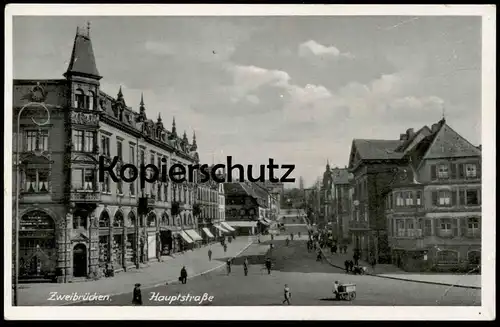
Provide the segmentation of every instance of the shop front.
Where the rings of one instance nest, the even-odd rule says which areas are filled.
[[[19,279],[20,281],[34,279],[42,279],[50,281],[54,279],[56,274],[56,270],[57,256],[55,242],[55,226],[53,218],[43,211],[36,210],[27,213],[22,216],[19,223]]]
[[[189,230],[185,230],[186,234],[194,241],[193,244],[193,245],[198,247],[201,246],[203,239],[196,231],[192,229],[187,229]]]

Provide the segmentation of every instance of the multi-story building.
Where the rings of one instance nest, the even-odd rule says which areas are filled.
[[[479,264],[481,256],[481,150],[471,144],[449,126],[444,119],[429,129],[424,127],[423,137],[409,135],[406,145],[397,150],[404,153],[398,178],[393,179],[391,190],[386,197],[386,214],[390,245],[394,263],[406,270],[422,271],[432,269],[442,270],[450,268],[468,269]]]
[[[223,183],[218,183],[211,179],[206,182],[198,184],[197,202],[200,207],[200,214],[198,217],[198,226],[200,231],[204,236],[206,241],[215,239],[214,235],[217,236],[221,236],[225,233],[234,231],[234,229],[225,223],[225,215],[224,208],[225,204],[224,189]],[[224,173],[218,173],[219,178],[224,178]],[[208,171],[210,174],[213,167],[209,167]]]
[[[333,221],[335,233],[339,240],[343,239],[345,240],[349,238],[349,223],[351,202],[349,198],[350,183],[349,176],[349,172],[347,168],[336,168],[331,169],[332,175],[332,206],[331,210],[333,213],[334,221]]]
[[[270,218],[271,220],[275,221],[279,215],[282,202],[283,192],[283,183],[274,183],[270,181],[266,180],[265,182],[259,182],[253,183],[264,188],[265,188],[269,194],[269,198]]]
[[[174,121],[170,131],[165,128],[160,117],[155,121],[147,118],[145,103],[141,97],[138,112],[126,105],[121,88],[115,99],[100,89],[101,76],[98,71],[89,34],[77,31],[69,65],[63,79],[49,80],[14,80],[13,98],[14,130],[19,126],[20,132],[15,134],[14,154],[19,156],[18,167],[20,171],[19,206],[20,229],[19,234],[20,278],[52,278],[56,275],[59,282],[67,282],[79,277],[100,277],[105,268],[117,272],[160,257],[164,248],[171,251],[181,250],[193,240],[184,231],[197,229],[191,212],[194,198],[194,183],[158,182],[141,187],[138,179],[129,183],[122,180],[116,183],[111,180],[109,172],[104,172],[102,180],[97,177],[100,157],[109,165],[113,157],[118,157],[116,172],[127,163],[139,167],[141,163],[170,166],[176,163],[186,165],[198,162],[196,139],[191,144],[185,135],[178,137]],[[50,124],[39,127],[33,123],[32,117],[39,114],[43,105],[50,111]],[[148,213],[139,215],[138,202],[141,197],[147,198]],[[17,115],[23,107],[25,112],[17,122]]]
[[[386,229],[386,222],[384,210],[384,192],[393,178],[403,153],[394,150],[405,141],[401,140],[381,140],[353,139],[348,168],[352,175],[350,196],[352,200],[351,209],[351,218],[349,222],[349,229],[353,246],[360,250],[363,259],[374,258],[381,263],[390,261],[390,254]]]
[[[226,219],[226,223],[237,229],[239,234],[253,235],[257,232],[261,232],[268,228],[271,223],[269,216],[268,194],[263,196],[260,188],[254,188],[251,183],[239,182],[225,183],[224,184]]]

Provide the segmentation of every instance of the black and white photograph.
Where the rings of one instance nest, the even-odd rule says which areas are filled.
[[[5,12],[5,66],[4,203],[5,241],[5,312],[8,319],[239,319],[252,320],[308,319],[495,320],[495,175],[496,19],[494,6],[330,5],[7,5]]]

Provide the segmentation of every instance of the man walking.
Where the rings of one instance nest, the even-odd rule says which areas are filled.
[[[344,263],[346,272],[347,274],[349,271],[350,266],[350,262],[347,260],[346,259]]]
[[[188,277],[187,271],[184,265],[182,269],[181,268],[180,276],[180,280],[182,284],[186,284],[187,282],[187,275]]]
[[[247,276],[248,274],[248,261],[246,257],[243,264],[244,271],[244,275]]]
[[[269,275],[271,272],[271,268],[272,264],[271,263],[271,259],[269,258],[267,258],[265,262],[266,269],[267,269]]]
[[[228,252],[227,251],[227,244],[224,243],[223,247],[224,249],[224,253]]]
[[[211,248],[209,248],[208,253],[208,257],[210,262],[212,257],[212,252]]]
[[[231,272],[231,261],[232,260],[228,259],[226,264],[227,270],[227,274],[228,276]]]
[[[282,303],[283,305],[285,302],[289,305],[290,305],[290,301],[291,295],[290,289],[287,284],[285,284],[284,291],[284,299]]]

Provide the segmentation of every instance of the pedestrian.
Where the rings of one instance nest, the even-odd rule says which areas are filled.
[[[186,284],[187,282],[187,275],[188,277],[187,271],[184,265],[182,269],[181,268],[180,276],[180,280],[182,284]]]
[[[286,246],[290,245],[289,244],[289,238],[287,237],[285,241],[286,242]]]
[[[247,276],[248,274],[248,261],[246,257],[243,264],[244,271],[244,275]]]
[[[271,273],[271,269],[272,265],[271,260],[270,258],[267,258],[265,262],[266,269],[267,269],[269,275]]]
[[[353,255],[354,265],[358,266],[359,264],[359,255],[357,252]]]
[[[260,236],[260,234],[257,239],[259,244],[261,243]]]
[[[370,262],[372,269],[373,273],[375,271],[376,261],[375,257],[372,257],[370,261]]]
[[[291,241],[293,241],[294,235],[292,232],[290,235]]]
[[[135,305],[142,305],[142,296],[140,286],[142,285],[138,283],[136,283],[133,292],[133,297],[132,304]]]
[[[211,248],[209,248],[208,253],[208,257],[210,262],[212,257],[212,252]]]
[[[317,256],[316,261],[322,261],[322,257],[321,252],[319,249],[317,252]]]
[[[343,249],[344,247],[344,254],[347,254],[347,247],[348,249],[347,245],[344,245]]]
[[[332,256],[334,253],[334,247],[332,246],[331,245],[330,249]]]
[[[337,246],[335,243],[333,246],[333,251],[336,255],[337,253]]]
[[[274,234],[271,234],[271,240],[274,240]]]
[[[231,272],[231,261],[229,258],[226,263],[227,270],[227,274],[228,276]]]
[[[353,271],[354,263],[351,259],[349,262],[349,271],[352,272]]]
[[[344,264],[345,266],[346,273],[349,273],[350,263],[348,260],[345,260]]]
[[[224,243],[223,247],[224,249],[224,253],[228,252],[227,251],[227,244]]]
[[[289,305],[290,305],[290,301],[291,295],[290,289],[287,284],[285,284],[284,291],[284,299],[282,303],[283,305],[285,302]]]
[[[301,234],[301,232],[298,232],[298,237],[300,240]]]

